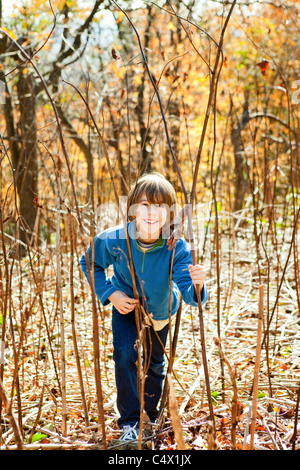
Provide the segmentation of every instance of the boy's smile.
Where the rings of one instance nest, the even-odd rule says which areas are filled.
[[[147,220],[149,219],[144,219],[144,223],[145,222],[152,225],[153,224],[159,223],[157,222],[159,221]]]

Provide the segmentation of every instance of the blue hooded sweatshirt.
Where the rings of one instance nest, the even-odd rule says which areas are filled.
[[[136,284],[141,303],[149,314],[153,315],[153,320],[167,320],[169,316],[170,270],[173,250],[168,250],[167,239],[163,238],[158,239],[154,246],[145,252],[141,250],[136,240],[135,220],[127,224],[127,228],[136,276]],[[118,289],[133,299],[133,291],[129,257],[125,231],[123,224],[116,227],[107,229],[94,238],[94,269],[95,291],[102,304],[106,305],[110,303],[109,296]],[[179,305],[179,290],[186,304],[197,307],[198,305],[193,283],[187,266],[192,263],[191,250],[189,245],[184,238],[180,238],[176,244],[173,265],[171,315],[177,312]],[[83,272],[89,280],[85,254],[81,258],[80,262]],[[208,296],[206,285],[202,288],[201,300],[202,304],[206,303]],[[111,278],[107,277],[105,270],[112,265],[113,267],[113,274]],[[90,267],[92,260],[92,252],[93,244],[87,251]]]

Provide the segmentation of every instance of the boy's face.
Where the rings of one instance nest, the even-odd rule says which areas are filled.
[[[140,240],[148,241],[149,242],[157,240],[160,236],[161,230],[167,219],[167,208],[165,204],[161,205],[157,204],[150,204],[145,194],[143,193],[137,206],[136,215],[136,223],[137,235]]]

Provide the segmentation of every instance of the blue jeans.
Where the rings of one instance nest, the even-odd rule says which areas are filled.
[[[137,337],[137,331],[135,321],[135,313],[133,311],[125,315],[120,314],[113,306],[112,317],[113,345],[114,347],[113,357],[115,364],[115,373],[117,392],[117,405],[120,415],[117,424],[121,427],[126,424],[135,425],[140,419],[140,403],[137,385],[137,364],[138,352],[136,343]],[[151,421],[155,421],[158,413],[157,408],[158,403],[161,396],[164,377],[164,352],[161,343],[165,346],[170,325],[166,325],[162,330],[155,332],[152,327],[146,327],[146,344],[144,350],[144,360],[149,367],[146,373],[144,396],[144,408],[148,415]],[[160,340],[156,337],[159,336]]]

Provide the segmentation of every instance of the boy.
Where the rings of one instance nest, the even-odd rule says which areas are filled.
[[[155,421],[157,414],[157,406],[161,395],[164,376],[164,353],[169,327],[170,270],[173,250],[169,250],[167,242],[176,204],[176,194],[171,184],[161,174],[153,173],[142,176],[130,189],[127,201],[127,214],[128,218],[127,229],[136,277],[136,283],[139,299],[133,298],[132,280],[127,242],[123,224],[106,230],[94,238],[94,269],[95,291],[103,305],[112,304],[112,323],[116,385],[117,389],[117,404],[120,415],[118,425],[124,430],[121,439],[125,441],[137,438],[139,430],[140,408],[137,380],[137,368],[136,364],[138,355],[136,347],[137,333],[134,310],[138,301],[150,317],[150,325],[147,330],[144,348],[147,360],[147,367],[144,391],[144,408],[151,421]],[[191,249],[183,237],[176,242],[172,274],[171,315],[175,314],[179,306],[179,290],[185,303],[194,306],[198,305],[194,286],[199,284],[201,295],[201,303],[205,303],[208,296],[205,284],[205,271],[202,265],[192,266]],[[79,260],[84,273],[88,277],[85,255]],[[111,279],[107,278],[105,271],[112,264],[114,273]],[[88,252],[90,264],[92,259],[91,248]]]

